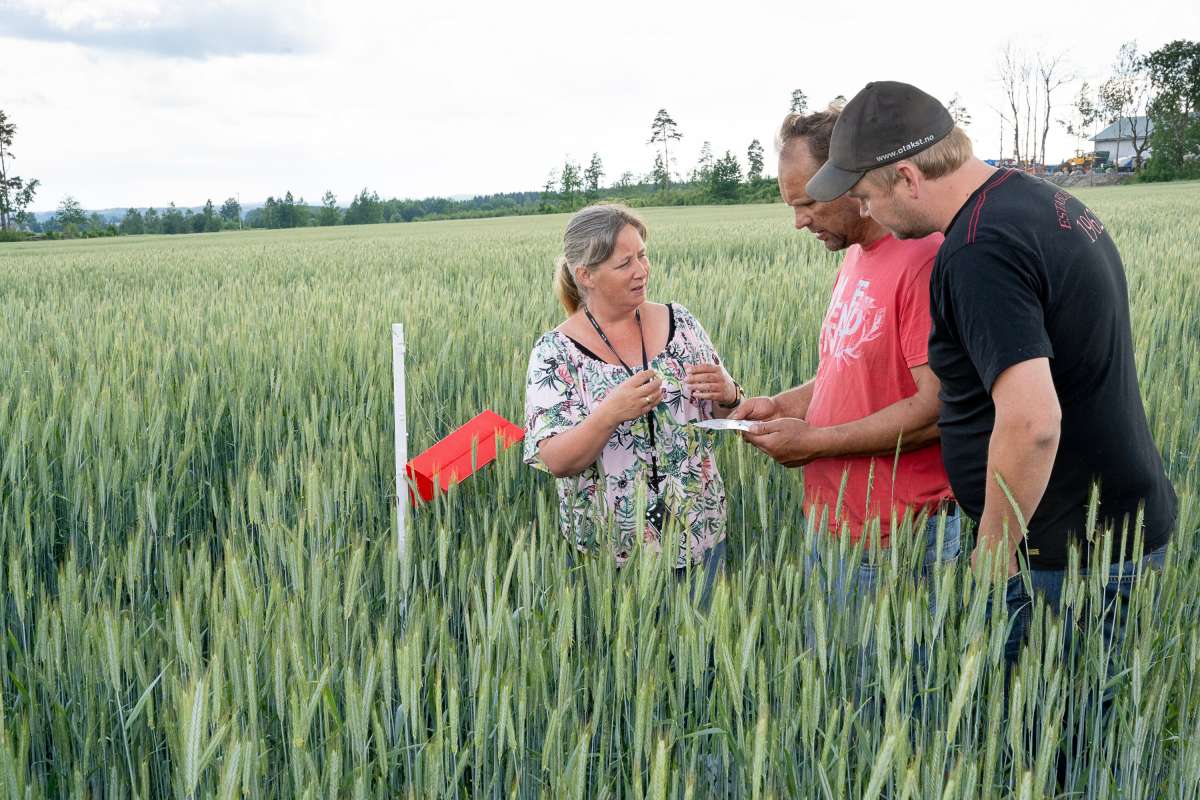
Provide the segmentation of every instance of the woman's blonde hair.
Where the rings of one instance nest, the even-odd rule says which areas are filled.
[[[627,225],[633,226],[644,240],[648,237],[645,223],[625,206],[618,204],[599,204],[586,207],[575,214],[568,223],[563,239],[563,252],[556,261],[554,285],[557,297],[569,316],[580,308],[584,298],[583,293],[574,278],[574,267],[581,266],[591,269],[611,256],[621,230]]]

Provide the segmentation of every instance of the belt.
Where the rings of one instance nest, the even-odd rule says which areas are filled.
[[[959,506],[954,498],[948,498],[939,503],[930,513],[933,515],[939,514],[944,512],[947,516],[951,515],[958,511]]]

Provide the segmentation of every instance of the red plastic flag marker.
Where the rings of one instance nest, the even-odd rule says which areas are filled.
[[[524,430],[490,410],[486,410],[407,463],[406,472],[410,481],[410,501],[415,508],[416,500],[411,484],[415,484],[422,501],[430,502],[435,493],[435,480],[443,493],[452,485],[460,483],[472,474],[496,459],[498,441],[503,450],[523,440]],[[474,446],[474,461],[471,455]]]

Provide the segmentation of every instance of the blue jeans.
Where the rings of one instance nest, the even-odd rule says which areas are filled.
[[[961,520],[960,511],[956,508],[948,514],[936,514],[929,517],[924,530],[924,548],[921,558],[920,567],[921,577],[928,578],[938,564],[954,564],[961,552]],[[865,551],[857,562],[831,554],[836,560],[832,585],[829,589],[831,596],[844,606],[853,595],[869,595],[877,588],[882,565],[871,561],[871,554]],[[817,547],[806,553],[806,569],[811,575],[821,568],[822,555]],[[944,528],[940,550],[938,545],[940,524],[944,518]]]
[[[1164,544],[1153,551],[1145,554],[1140,561],[1127,561],[1110,565],[1101,594],[1103,609],[1100,621],[1106,646],[1120,647],[1124,634],[1124,610],[1134,586],[1142,573],[1148,570],[1162,570],[1168,545]],[[1032,599],[1021,574],[1009,578],[1005,588],[1005,599],[1009,614],[1010,626],[1005,647],[1005,660],[1011,667],[1018,661],[1021,646],[1027,637],[1032,618]],[[1063,613],[1063,592],[1067,579],[1067,570],[1029,569],[1032,593],[1042,598],[1048,607],[1059,614]],[[1064,631],[1064,655],[1070,653],[1074,635],[1085,631],[1076,631],[1074,625],[1067,625]],[[1080,566],[1080,580],[1085,580],[1089,573],[1088,566]],[[1087,615],[1079,615],[1079,626],[1087,625]]]
[[[842,556],[834,551],[822,555],[820,547],[814,547],[806,555],[805,564],[809,579],[817,581],[816,589],[829,598],[826,608],[827,631],[835,626],[834,618],[853,619],[863,612],[863,603],[872,602],[885,565],[879,553],[859,552]],[[922,540],[913,543],[918,551],[918,572],[911,576],[919,580],[928,580],[931,585],[930,613],[936,617],[937,609],[936,581],[929,580],[938,566],[955,564],[961,552],[961,519],[959,509],[930,515],[924,528]],[[854,687],[854,703],[861,703],[869,697],[868,686],[876,651],[873,639],[859,653],[857,661],[858,676]],[[806,622],[808,640],[815,646],[817,642],[815,619],[809,618]],[[927,651],[926,646],[921,646],[910,656],[919,663],[924,663]],[[827,573],[822,558],[833,558],[833,569]],[[879,712],[873,701],[867,700],[867,707]],[[907,570],[909,561],[901,568]]]
[[[1075,636],[1086,635],[1088,626],[1099,624],[1104,640],[1104,651],[1118,658],[1116,665],[1110,659],[1104,668],[1109,677],[1121,669],[1120,656],[1125,634],[1125,613],[1131,594],[1141,575],[1151,570],[1160,571],[1164,565],[1167,545],[1163,544],[1137,561],[1131,560],[1110,565],[1098,599],[1102,604],[1097,621],[1095,613],[1073,614],[1071,608],[1064,608],[1063,594],[1068,578],[1067,570],[1032,569],[1028,571],[1032,593],[1042,599],[1047,608],[1063,618],[1062,657],[1064,661],[1072,657]],[[1009,623],[1004,650],[1004,659],[1007,667],[1006,686],[1015,670],[1021,649],[1029,635],[1033,616],[1033,599],[1022,574],[1010,577],[1004,589]],[[1056,772],[1059,786],[1070,791],[1080,779],[1073,765],[1083,745],[1073,732],[1068,732],[1063,748],[1058,754]],[[1101,712],[1106,718],[1117,691],[1116,682],[1108,681],[1100,698]],[[1090,570],[1081,564],[1079,581],[1087,580]],[[1095,599],[1089,589],[1084,594],[1084,604],[1091,604]],[[993,598],[988,598],[988,614],[993,612]],[[1118,780],[1124,767],[1116,765]]]

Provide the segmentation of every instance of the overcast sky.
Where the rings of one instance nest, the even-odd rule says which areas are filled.
[[[719,154],[729,148],[742,159],[753,137],[767,147],[796,87],[816,104],[854,93],[872,79],[911,81],[946,102],[957,92],[974,119],[968,129],[985,158],[999,149],[997,57],[1004,44],[1067,56],[1076,74],[1095,82],[1105,77],[1121,43],[1133,39],[1147,52],[1170,40],[1200,36],[1200,4],[1159,1],[1078,4],[1039,2],[970,3],[634,2],[363,2],[359,0],[191,0],[0,0],[0,105],[18,125],[16,173],[43,181],[35,207],[47,211],[71,193],[87,208],[202,204],[238,193],[247,202],[289,191],[314,203],[327,188],[344,204],[364,185],[389,198],[536,190],[566,157],[584,163],[598,151],[611,181],[626,169],[644,175],[654,163],[648,125],[659,107],[668,108],[683,134],[676,169],[689,171],[704,140]],[[1076,145],[1055,125],[1048,150],[1052,161],[1068,155]],[[1075,92],[1071,86],[1056,97],[1066,106]]]

